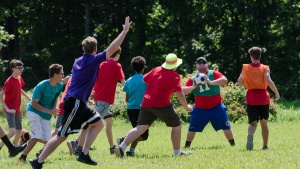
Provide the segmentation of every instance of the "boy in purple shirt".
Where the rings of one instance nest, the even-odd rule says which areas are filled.
[[[104,127],[100,114],[96,112],[93,108],[86,104],[91,92],[98,73],[99,64],[111,56],[121,45],[130,27],[131,23],[129,17],[126,17],[122,32],[119,35],[110,45],[107,49],[100,53],[96,54],[97,50],[97,40],[92,37],[88,37],[82,41],[82,48],[84,52],[83,56],[77,59],[74,64],[72,70],[72,79],[64,100],[64,108],[65,112],[57,135],[51,138],[38,158],[29,161],[34,169],[42,168],[44,161],[60,144],[66,140],[68,135],[74,133],[78,133],[83,125],[85,129],[89,124],[90,128],[86,138],[86,140],[81,153],[77,159],[77,161],[91,165],[97,165],[97,162],[91,159],[89,155],[89,151],[92,144],[100,131]]]

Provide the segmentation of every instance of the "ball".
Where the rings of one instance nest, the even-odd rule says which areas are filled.
[[[31,136],[30,135],[30,134],[27,130],[23,129],[21,135],[21,142],[24,144],[29,140]]]
[[[201,84],[205,84],[205,74],[201,73],[197,73],[194,77],[194,79],[193,77],[194,81],[197,85]]]

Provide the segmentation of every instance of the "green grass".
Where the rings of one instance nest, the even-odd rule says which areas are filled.
[[[99,134],[93,146],[96,146],[96,150],[90,152],[91,157],[98,162],[98,166],[91,168],[239,168],[299,168],[300,164],[300,136],[299,132],[300,121],[294,121],[290,122],[269,122],[270,133],[269,144],[270,149],[265,151],[261,151],[262,143],[260,126],[257,130],[254,137],[254,151],[246,151],[245,147],[247,132],[247,123],[232,124],[232,128],[234,133],[236,143],[236,147],[231,147],[225,137],[222,131],[215,132],[209,123],[202,134],[198,132],[191,146],[192,155],[181,157],[172,157],[173,152],[170,137],[171,128],[166,127],[164,123],[156,122],[150,129],[150,135],[148,140],[139,144],[136,150],[136,157],[117,158],[109,153],[107,140],[104,129]],[[86,168],[90,168],[90,166],[77,162],[74,156],[70,156],[65,141],[56,151],[47,158],[44,168],[70,168],[75,169]],[[19,169],[24,168],[30,168],[30,163],[17,163],[18,156],[14,158],[8,158],[7,148],[3,148],[0,152],[0,169],[11,168]],[[127,133],[132,128],[126,120],[118,119],[114,124],[114,139]],[[34,158],[36,152],[43,146],[38,143],[28,156],[28,160]],[[188,124],[184,124],[182,130],[182,148],[185,140]],[[5,118],[0,119],[1,124],[6,124]],[[26,119],[24,121],[24,127],[28,129],[28,125]],[[78,135],[70,135],[69,139],[74,138]]]

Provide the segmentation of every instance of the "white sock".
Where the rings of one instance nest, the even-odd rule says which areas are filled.
[[[181,149],[177,150],[174,150],[174,155],[180,155],[181,153]]]
[[[125,152],[125,150],[127,147],[127,146],[124,141],[123,141],[119,147],[122,147],[120,148],[124,151],[122,152]]]

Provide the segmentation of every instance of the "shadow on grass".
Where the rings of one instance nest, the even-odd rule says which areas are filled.
[[[150,159],[148,158],[152,159],[156,159],[157,157],[157,159],[162,158],[174,157],[171,155],[166,155],[164,154],[160,155],[150,154],[152,155],[146,154],[135,154],[135,156],[133,157],[127,157],[130,158],[145,158]]]
[[[226,146],[222,145],[213,145],[215,146],[205,147],[193,147],[189,149],[193,151],[198,150],[217,150],[226,148]]]

